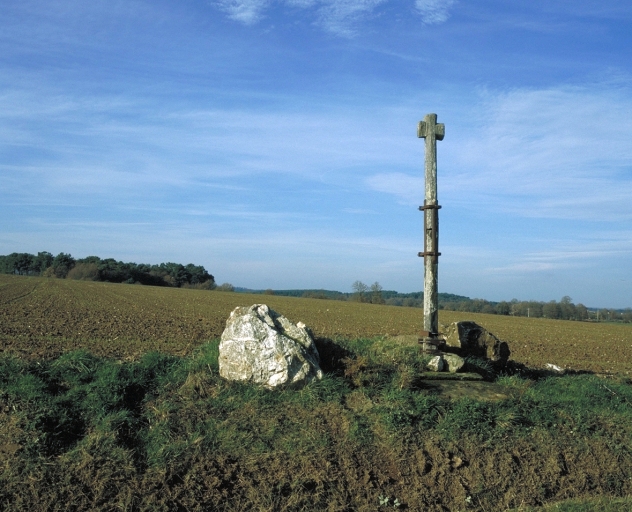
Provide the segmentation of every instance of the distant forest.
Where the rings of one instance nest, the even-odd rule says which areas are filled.
[[[60,253],[55,256],[48,252],[40,252],[36,255],[25,253],[14,253],[4,256],[0,256],[0,272],[8,274],[29,275],[61,278],[159,286],[186,287],[205,289],[216,289],[214,277],[204,267],[191,264],[185,265],[170,262],[154,265],[122,262],[111,258],[103,259],[97,256],[91,256],[80,259],[73,258],[70,254]]]
[[[445,293],[438,293],[439,309],[453,311],[458,311],[501,315],[585,321],[593,321],[632,322],[632,309],[605,309],[589,308],[582,304],[574,304],[569,296],[565,296],[558,302],[554,300],[547,302],[516,300],[495,302],[482,299],[474,299],[464,296]],[[356,281],[353,285],[354,292],[350,293],[318,289],[288,290],[254,290],[243,288],[235,288],[236,292],[270,294],[308,298],[353,301],[409,307],[423,307],[423,292],[401,293],[395,291],[383,290],[379,284],[375,283],[369,287]]]

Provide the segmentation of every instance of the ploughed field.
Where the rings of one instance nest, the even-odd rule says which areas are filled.
[[[176,355],[184,355],[203,343],[219,338],[232,308],[264,302],[294,322],[302,321],[311,328],[316,337],[350,340],[383,336],[415,335],[423,326],[421,309],[326,300],[128,285],[16,276],[0,275],[0,350],[31,358],[51,358],[69,350],[84,348],[98,355],[131,360],[153,350]],[[632,326],[625,324],[592,323],[440,311],[440,323],[444,325],[460,320],[473,320],[510,344],[512,360],[537,368],[552,363],[565,368],[603,373],[630,373],[632,365]]]
[[[490,382],[434,381],[424,372],[428,358],[419,351],[414,334],[421,329],[420,309],[331,301],[0,275],[0,510],[15,511],[119,510],[140,511],[363,511],[527,511],[543,505],[547,511],[601,510],[607,512],[632,510],[632,381],[629,377],[632,326],[441,312],[441,323],[472,319],[510,344],[513,359],[534,369],[550,362],[579,371],[562,376],[510,365],[517,373],[489,378]],[[220,378],[217,343],[232,308],[264,302],[293,321],[306,323],[316,335],[325,377],[299,390],[269,390]],[[484,370],[484,361],[470,360],[468,364]]]

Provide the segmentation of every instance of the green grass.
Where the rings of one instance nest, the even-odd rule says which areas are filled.
[[[530,380],[510,375],[497,379],[509,398],[500,401],[446,400],[420,379],[427,358],[414,347],[402,347],[377,339],[329,342],[332,357],[326,377],[300,390],[270,391],[247,384],[226,382],[218,374],[218,343],[203,344],[188,358],[150,352],[136,361],[124,362],[97,357],[81,349],[48,361],[27,361],[9,356],[0,356],[0,447],[13,447],[12,454],[0,460],[0,509],[7,510],[245,510],[384,510],[384,496],[410,510],[461,509],[502,510],[523,505],[541,505],[574,496],[606,495],[611,505],[632,492],[632,387],[628,381],[579,375]],[[550,505],[550,510],[590,510],[580,504]]]
[[[582,500],[570,500],[558,503],[551,504],[537,509],[544,512],[629,512],[632,508],[632,498],[589,498]],[[523,508],[515,510],[522,512],[536,512],[534,508]]]

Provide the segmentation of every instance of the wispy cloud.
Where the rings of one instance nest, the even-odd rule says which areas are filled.
[[[464,140],[455,164],[465,171],[458,175],[469,186],[495,195],[504,207],[527,215],[610,220],[632,218],[632,202],[624,200],[632,194],[632,119],[626,113],[632,110],[632,96],[623,88],[595,86],[565,87],[537,90],[518,90],[486,98],[476,117],[481,120],[476,132]],[[525,200],[520,205],[512,204],[516,196]],[[503,200],[503,195],[510,197],[512,201]]]
[[[392,165],[394,157],[388,152],[402,144],[392,131],[384,130],[384,126],[397,124],[398,109],[389,107],[374,107],[369,121],[364,110],[342,105],[315,105],[310,111],[294,108],[291,102],[272,111],[258,109],[166,107],[146,98],[101,96],[90,100],[81,95],[59,95],[41,85],[15,93],[10,90],[0,97],[0,124],[5,135],[0,143],[3,159],[0,163],[5,192],[25,199],[36,195],[45,203],[53,196],[82,198],[91,197],[116,198],[145,195],[152,191],[186,187],[242,190],[252,188],[251,179],[267,175],[291,175],[319,182],[326,181],[346,182],[368,165],[377,168]],[[26,177],[34,186],[22,187]]]
[[[222,11],[226,12],[229,18],[247,25],[252,25],[257,23],[263,18],[265,9],[267,8],[270,2],[267,0],[220,0],[215,3]]]
[[[390,173],[382,173],[376,174],[366,179],[366,183],[368,187],[374,190],[395,195],[400,197],[407,203],[413,203],[423,201],[424,179],[423,175],[419,176],[412,176],[408,174],[399,172],[394,172]]]
[[[514,259],[510,262],[503,264],[493,263],[482,270],[489,274],[507,273],[512,274],[531,274],[554,270],[567,270],[581,267],[586,268],[593,262],[615,259],[629,259],[632,255],[632,231],[611,231],[601,237],[589,236],[583,236],[578,239],[557,241],[545,250],[532,251]]]
[[[632,220],[632,135],[632,118],[626,114],[632,110],[632,96],[626,87],[596,84],[583,87],[561,87],[538,90],[520,89],[498,94],[487,91],[483,93],[479,104],[446,128],[446,140],[440,143],[440,196],[445,200],[465,205],[473,195],[484,199],[490,210],[510,212],[520,216],[617,221]],[[397,195],[405,202],[419,201],[411,190],[420,190],[421,178],[403,173],[379,173],[368,179],[367,183],[372,189]],[[450,152],[445,151],[448,137],[453,137]]]
[[[453,0],[415,0],[415,6],[425,24],[437,24],[445,22],[449,17],[449,11],[456,2]]]
[[[377,6],[388,0],[321,0],[321,6],[319,9],[319,23],[329,31],[341,35],[349,36],[354,34],[353,25],[364,17],[371,13]]]
[[[281,0],[281,3],[291,7],[314,11],[316,19],[315,23],[330,32],[346,37],[353,36],[356,32],[357,23],[372,15],[377,7],[390,0]],[[272,5],[272,0],[218,0],[214,3],[221,10],[227,13],[229,18],[247,25],[253,25],[264,19],[266,10]],[[416,0],[415,5],[416,10],[425,24],[436,24],[445,22],[449,17],[449,12],[456,0]]]

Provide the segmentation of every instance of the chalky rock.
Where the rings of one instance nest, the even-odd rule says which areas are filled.
[[[262,385],[270,389],[281,387],[300,387],[316,379],[324,377],[319,365],[319,355],[313,340],[305,325],[300,322],[296,325],[264,304],[256,304],[249,307],[238,307],[232,311],[221,337],[219,348],[219,375],[228,380],[246,381]]]
[[[444,369],[444,365],[445,365],[443,357],[440,355],[432,358],[427,364],[427,369],[428,371],[437,372],[442,372]]]
[[[558,366],[554,364],[548,363],[546,363],[545,366],[546,369],[558,374],[563,374],[565,373],[565,369]]]
[[[510,355],[510,351],[507,343],[498,339],[497,337],[476,323],[471,321],[465,321],[451,323],[445,333],[446,347],[455,349],[458,354],[464,357],[469,356],[479,357],[489,359],[503,363],[506,363]]]
[[[446,353],[442,355],[444,362],[444,371],[447,371],[451,373],[455,373],[460,371],[465,365],[465,359],[464,359],[458,355],[450,353]]]

